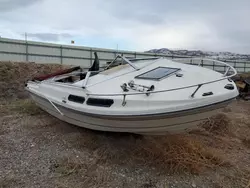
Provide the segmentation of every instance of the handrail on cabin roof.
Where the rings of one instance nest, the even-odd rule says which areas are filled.
[[[236,69],[232,66],[224,62],[216,60],[209,59],[197,58],[186,58],[189,59],[196,60],[198,59],[203,60],[210,61],[222,64],[228,67],[227,68],[227,69],[223,75],[222,75],[223,77],[219,79],[214,80],[207,82],[191,85],[183,87],[167,89],[168,90],[158,90],[142,92],[135,92],[129,93],[125,92],[121,93],[105,94],[89,93],[86,94],[89,96],[116,96],[133,95],[147,94],[156,93],[160,93],[165,92],[178,90],[185,89],[193,87],[197,87],[197,86],[209,84],[221,81],[227,79],[228,79],[236,75],[237,73]],[[232,72],[233,70],[233,74],[227,76],[227,74],[231,68]],[[198,63],[198,67],[200,64],[202,63]],[[172,60],[175,61],[176,59]]]
[[[111,96],[115,96],[134,95],[146,94],[155,93],[160,93],[165,92],[178,90],[185,89],[193,87],[196,87],[200,85],[204,85],[208,84],[213,83],[227,79],[228,79],[236,75],[237,73],[236,69],[232,66],[224,62],[216,60],[200,58],[181,58],[183,59],[202,60],[210,61],[222,64],[228,67],[224,74],[222,75],[223,77],[219,79],[214,80],[207,82],[197,84],[193,85],[186,86],[184,87],[174,88],[163,90],[158,90],[142,92],[133,92],[129,93],[125,92],[121,93],[101,94],[95,93],[86,93],[86,95],[91,96],[106,96],[106,97]],[[127,58],[128,62],[135,70],[139,70],[136,66],[132,65],[134,66],[131,65],[132,64]],[[227,74],[231,68],[232,72],[233,70],[233,74],[228,76],[227,75]],[[72,85],[64,84],[75,88],[80,88],[77,86]],[[113,62],[119,57],[123,58],[123,59],[125,58],[119,55],[118,55]],[[171,61],[175,61],[179,59],[174,59]],[[198,67],[200,64],[202,63],[198,63]],[[88,85],[85,85],[85,89],[86,87]]]
[[[132,67],[136,70],[140,70],[140,68],[139,68],[133,64],[130,60],[123,56],[119,55],[116,56],[116,57],[104,70],[108,69],[118,58],[121,58],[126,62]]]

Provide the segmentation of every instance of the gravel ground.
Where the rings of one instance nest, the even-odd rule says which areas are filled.
[[[142,136],[130,134],[108,133],[93,131],[71,125],[54,118],[41,110],[29,99],[23,89],[24,82],[32,76],[34,72],[45,73],[62,67],[58,65],[42,65],[36,64],[0,62],[0,188],[7,187],[77,187],[83,187],[166,188],[211,188],[250,188],[250,102],[237,100],[228,107],[222,110],[219,114],[203,124],[195,131],[189,133],[178,135],[152,136]]]
[[[2,102],[1,106],[0,149],[1,153],[0,158],[0,187],[149,187],[203,187],[246,187],[249,181],[250,163],[250,153],[249,136],[250,126],[249,122],[250,116],[249,111],[250,107],[249,102],[237,101],[228,108],[224,110],[226,115],[235,119],[230,121],[235,125],[229,128],[237,127],[234,131],[228,130],[226,132],[212,133],[205,130],[195,132],[183,135],[177,135],[189,139],[194,138],[207,147],[220,154],[213,157],[223,156],[224,165],[213,165],[209,163],[198,168],[194,172],[187,168],[179,168],[175,171],[171,170],[174,167],[167,163],[162,163],[169,166],[163,167],[157,162],[158,158],[165,157],[163,154],[158,152],[147,146],[149,140],[154,140],[155,147],[162,146],[162,142],[168,142],[172,143],[174,139],[180,139],[176,136],[166,136],[159,138],[149,136],[145,137],[128,134],[106,133],[91,131],[68,124],[54,118],[39,109],[31,102],[25,99]],[[131,152],[133,145],[140,151],[141,155],[135,152]],[[179,140],[178,145],[185,145],[184,140]],[[245,134],[244,138],[239,138],[240,134]],[[192,157],[192,152],[185,157]],[[140,148],[146,148],[142,153]]]

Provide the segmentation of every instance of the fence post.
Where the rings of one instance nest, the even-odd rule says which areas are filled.
[[[90,68],[92,64],[92,48],[90,48]]]
[[[244,62],[244,72],[246,72],[246,62]]]
[[[214,61],[213,60],[213,70],[216,70],[214,69],[215,65]]]
[[[28,43],[26,39],[26,62],[30,61],[29,60],[28,55]]]
[[[136,59],[136,52],[134,54]]]
[[[63,64],[63,60],[62,51],[63,49],[61,48],[63,48],[61,44],[60,49],[60,63]]]

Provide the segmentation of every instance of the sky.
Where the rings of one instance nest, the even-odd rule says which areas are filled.
[[[0,0],[0,36],[6,38],[25,39],[26,32],[28,40],[40,41],[64,44],[70,44],[71,40],[75,40],[75,45],[127,50],[144,51],[157,48],[182,49],[212,51],[228,51],[232,52],[250,54],[250,0],[153,0],[72,0],[68,1],[58,0]]]

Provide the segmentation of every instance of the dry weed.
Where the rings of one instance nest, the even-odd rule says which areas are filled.
[[[72,176],[74,177],[79,176],[81,177],[81,181],[77,183],[74,187],[106,187],[105,185],[112,180],[111,173],[108,173],[108,170],[104,167],[97,164],[95,160],[91,161],[82,161],[81,159],[70,156],[72,157],[63,158],[59,159],[50,169],[56,175],[52,177],[54,178],[58,178],[61,180],[59,184],[62,187],[68,187],[67,184],[68,183],[67,178]],[[63,182],[66,180],[65,184]]]
[[[229,132],[230,126],[231,123],[229,118],[224,114],[220,113],[220,114],[214,116],[210,118],[201,125],[205,130],[211,133],[212,133],[216,134],[221,135],[225,134]]]
[[[184,170],[193,172],[195,173],[200,171],[206,167],[213,168],[224,163],[221,156],[215,152],[208,148],[199,141],[187,136],[179,135],[171,136],[163,138],[152,139],[147,143],[146,147],[142,147],[139,151],[139,155],[143,154],[153,158],[153,163],[175,172],[176,171],[180,171]]]
[[[47,74],[66,67],[69,67],[57,64],[41,64],[29,63],[25,63],[17,62],[19,63],[11,62],[0,62],[0,98],[27,98],[28,96],[24,89],[25,88],[25,84],[27,81],[35,76],[43,74]]]
[[[62,159],[60,160],[51,167],[51,171],[57,174],[59,174],[59,176],[65,176],[69,175],[73,173],[85,173],[86,169],[86,165],[77,161],[73,160],[69,159],[71,158],[65,158],[67,159]]]
[[[15,112],[20,113],[24,113],[30,115],[38,115],[43,113],[43,111],[30,99],[17,99],[19,100],[14,100],[9,102],[9,104],[2,105],[5,107],[0,111],[2,113],[3,113],[7,114]]]
[[[124,164],[138,165],[155,167],[173,173],[183,171],[198,173],[205,168],[213,168],[217,166],[224,165],[226,164],[221,155],[210,148],[206,147],[206,146],[197,140],[189,136],[185,135],[168,135],[170,136],[152,137],[143,137],[139,139],[134,138],[130,137],[130,138],[126,140],[126,145],[124,145],[124,141],[121,140],[121,138],[114,143],[102,142],[101,147],[95,149],[94,153],[101,162],[118,163],[123,165]]]
[[[224,108],[223,107],[222,112],[226,113],[231,112],[232,112],[232,109],[228,106]]]

